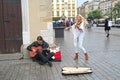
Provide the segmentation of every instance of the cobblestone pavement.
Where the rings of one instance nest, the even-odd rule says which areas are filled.
[[[112,28],[112,30],[110,32],[110,36],[108,39],[106,36],[103,27],[94,27],[92,28],[87,30],[84,43],[84,46],[87,50],[89,54],[89,60],[85,62],[84,55],[80,50],[78,65],[78,66],[83,67],[88,67],[92,68],[93,72],[92,74],[73,75],[69,76],[65,76],[61,75],[61,68],[65,66],[74,66],[76,65],[73,59],[74,53],[73,41],[73,37],[71,31],[65,31],[64,34],[64,38],[57,38],[55,39],[55,43],[59,46],[62,53],[62,61],[60,62],[53,62],[53,67],[49,67],[46,63],[46,65],[39,65],[38,63],[34,62],[33,62],[29,59],[18,60],[21,55],[19,53],[13,54],[0,54],[0,80],[120,80],[120,28]]]

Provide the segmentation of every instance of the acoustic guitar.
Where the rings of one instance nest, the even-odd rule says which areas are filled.
[[[32,49],[33,50],[34,48],[35,52],[31,51],[29,53],[30,58],[31,57],[35,57],[37,53],[38,50],[42,50],[42,46],[38,46],[38,47],[33,46]]]

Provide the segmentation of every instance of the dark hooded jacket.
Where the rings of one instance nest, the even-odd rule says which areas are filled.
[[[48,50],[46,49],[50,46],[49,45],[47,42],[43,41],[43,44],[40,44],[36,41],[35,41],[27,47],[27,50],[32,51],[32,47],[34,46],[35,47],[42,46],[43,50]]]

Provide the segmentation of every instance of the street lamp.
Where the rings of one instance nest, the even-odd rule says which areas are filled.
[[[112,0],[111,1],[111,12],[110,14],[111,18],[111,22],[112,20]]]

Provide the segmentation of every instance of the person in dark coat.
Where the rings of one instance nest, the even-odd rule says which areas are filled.
[[[36,53],[35,57],[31,57],[33,61],[36,61],[43,65],[43,64],[48,63],[48,64],[51,68],[52,64],[50,61],[50,60],[54,53],[50,53],[49,44],[43,40],[42,36],[38,36],[37,39],[37,41],[35,41],[27,47],[27,50],[35,52],[35,50],[31,47],[40,47],[38,46],[42,47],[42,50],[40,50],[36,51],[37,55]]]
[[[105,31],[107,35],[105,36],[108,37],[109,37],[109,30],[111,29],[110,26],[108,26],[109,19],[107,19],[109,18],[105,19]]]

